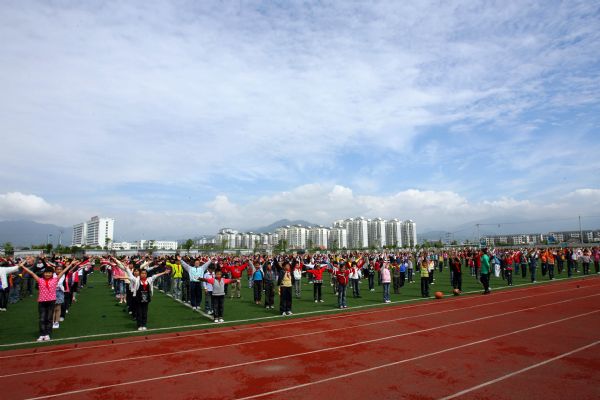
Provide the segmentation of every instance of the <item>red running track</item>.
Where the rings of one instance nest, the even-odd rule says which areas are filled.
[[[439,399],[444,398],[507,399],[600,398],[600,322],[600,279],[594,277],[494,293],[489,296],[467,296],[411,305],[387,307],[375,310],[211,330],[48,347],[0,353],[2,399],[61,398],[209,399],[260,398],[303,399],[313,397]]]

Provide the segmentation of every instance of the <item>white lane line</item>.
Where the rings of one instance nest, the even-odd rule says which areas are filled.
[[[6,356],[0,356],[0,359],[4,359],[28,357],[58,353],[116,346],[127,345],[142,342],[147,343],[153,341],[157,341],[178,339],[188,337],[192,337],[260,329],[266,329],[272,326],[251,326],[247,327],[241,327],[234,330],[224,332],[222,330],[174,336],[153,338],[145,338],[141,340],[136,340],[79,347],[74,347],[45,351],[38,351]],[[355,316],[361,316],[380,313],[399,311],[426,306],[437,305],[445,303],[421,303],[400,308],[396,307],[390,308],[384,308],[372,311],[362,312],[359,314],[347,314],[329,315],[324,317],[307,320],[297,320],[287,323],[278,324],[277,327],[309,323],[316,321],[351,318]],[[579,289],[572,288],[549,292],[545,292],[533,295],[507,300],[511,301],[553,294],[568,291],[574,291]],[[472,302],[480,297],[464,297],[451,300],[457,302]],[[187,327],[214,326],[214,323],[208,324],[204,324],[188,325]],[[525,292],[528,289],[518,289],[507,293]],[[295,314],[296,316],[304,314],[327,312],[326,311],[319,311]],[[149,331],[164,329],[174,329],[177,327],[166,328],[150,329]],[[399,303],[413,300],[397,301]],[[233,323],[241,321],[242,320],[230,321]],[[264,318],[280,318],[278,316]],[[106,336],[104,334],[91,336]],[[586,287],[591,287],[600,285],[591,285]],[[65,338],[64,340],[77,338]],[[496,304],[501,302],[495,301]]]
[[[589,312],[580,314],[545,323],[503,334],[473,342],[414,357],[393,362],[353,372],[344,374],[307,383],[284,388],[241,398],[237,400],[245,400],[263,397],[288,391],[332,381],[349,377],[382,369],[387,368],[433,356],[480,344],[492,341],[504,337],[532,330],[544,327],[549,325],[567,321],[573,319],[586,316],[600,312],[599,310]]]
[[[458,392],[448,396],[438,399],[441,400],[448,400],[456,398],[468,393],[496,383],[528,371],[553,362],[563,358],[582,351],[600,344],[600,340],[599,340],[584,346],[580,347],[571,351],[564,353],[547,360],[531,365],[527,367],[502,376],[492,380],[486,382]]]
[[[207,347],[194,347],[189,349],[160,353],[100,361],[78,364],[68,365],[43,369],[26,371],[9,374],[0,375],[0,379],[5,378],[67,369],[109,364],[112,363],[134,361],[151,358],[183,354],[217,349],[229,347],[241,346],[285,339],[295,338],[347,330],[351,329],[384,324],[415,318],[419,318],[459,311],[467,310],[484,307],[489,305],[494,306],[505,303],[524,299],[522,298],[487,303],[471,306],[439,311],[412,316],[389,319],[343,327],[289,335],[271,338],[254,340]],[[570,301],[592,297],[600,296],[600,294],[596,294],[567,300]]]
[[[89,392],[110,388],[150,382],[217,371],[280,360],[286,359],[353,347],[417,334],[441,329],[490,319],[555,305],[579,300],[580,298],[575,299],[569,299],[553,303],[506,312],[454,323],[445,324],[440,326],[372,339],[337,346],[333,346],[322,349],[290,354],[282,356],[265,359],[249,361],[235,364],[187,372],[142,379],[106,385],[83,389],[64,392],[32,398],[28,400],[44,399]],[[557,321],[564,321],[582,316],[600,312],[600,310],[594,310],[594,311],[571,317],[564,318]],[[493,338],[497,338],[533,329],[532,327],[519,330],[508,334],[503,334]],[[535,327],[542,327],[556,322],[545,323]],[[492,339],[486,339],[477,342],[473,342],[473,344],[485,342]],[[468,346],[468,344],[451,348],[456,349]],[[368,369],[350,374],[350,375],[368,371]],[[280,391],[291,390],[294,388],[280,389]],[[307,386],[310,384],[305,384],[293,388]],[[600,294],[589,296],[591,297],[600,296]],[[328,378],[328,380],[339,379],[337,378]],[[420,356],[415,358],[416,360],[424,356]],[[382,368],[381,366],[373,369]],[[317,381],[313,383],[318,383],[321,381]]]

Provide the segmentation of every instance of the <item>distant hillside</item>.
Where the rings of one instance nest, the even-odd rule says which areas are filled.
[[[257,233],[261,233],[274,232],[274,230],[282,226],[291,225],[295,225],[312,226],[319,225],[317,224],[311,223],[307,221],[301,220],[294,220],[282,219],[271,224],[267,226],[247,230],[247,231]]]
[[[29,246],[33,244],[45,244],[48,239],[48,235],[52,235],[49,241],[55,245],[57,245],[62,230],[62,245],[70,245],[72,237],[72,228],[62,227],[50,224],[43,224],[31,221],[22,220],[20,221],[0,221],[0,245],[6,242],[10,242],[15,246]]]

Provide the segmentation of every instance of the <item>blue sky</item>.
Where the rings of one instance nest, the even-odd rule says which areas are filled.
[[[0,219],[24,218],[67,225],[97,214],[116,217],[116,240],[141,237],[174,237],[210,233],[225,225],[245,229],[268,224],[280,218],[300,218],[323,224],[348,216],[412,218],[421,230],[452,230],[455,226],[485,218],[555,218],[579,215],[596,215],[600,201],[600,3],[596,1],[418,2],[186,2],[40,2],[4,1],[0,6],[0,127],[4,160],[0,175]]]

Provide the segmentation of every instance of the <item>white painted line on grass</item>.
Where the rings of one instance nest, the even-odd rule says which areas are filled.
[[[580,347],[571,351],[564,353],[547,360],[531,365],[527,367],[502,376],[492,380],[486,382],[458,392],[448,396],[438,399],[440,400],[449,400],[477,390],[482,388],[496,383],[520,374],[547,364],[558,360],[571,355],[582,351],[600,344],[600,340],[599,340],[584,346]]]
[[[344,345],[332,346],[326,348],[264,359],[187,372],[142,379],[95,387],[64,392],[31,398],[29,400],[52,398],[66,395],[70,395],[129,385],[156,381],[198,374],[208,372],[218,371],[297,357],[324,352],[348,348],[417,334],[441,329],[495,318],[563,303],[575,301],[579,299],[569,299],[558,302],[501,313],[459,322],[446,324],[435,327],[417,330],[415,331],[392,335],[374,339],[365,340]],[[600,310],[593,311],[526,328],[463,345],[417,357],[388,364],[336,377],[326,379],[307,384],[300,385],[254,396],[252,397],[260,397],[266,395],[283,391],[292,390],[296,388],[358,374],[417,359],[485,342],[502,337],[522,332],[560,322],[600,312]],[[600,294],[590,296],[600,296]]]

